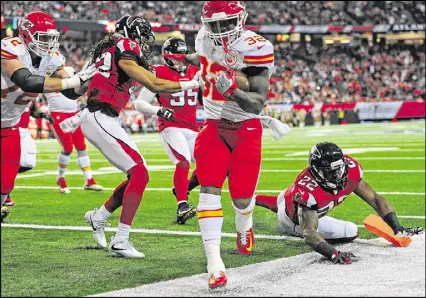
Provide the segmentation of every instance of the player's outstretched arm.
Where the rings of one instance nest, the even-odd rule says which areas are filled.
[[[267,68],[253,67],[251,71],[256,73],[256,75],[248,77],[250,89],[248,93],[239,89],[237,85],[235,71],[230,69],[226,72],[221,71],[216,82],[216,87],[220,93],[221,93],[230,100],[236,102],[240,108],[246,112],[258,115],[262,112],[269,88],[269,71]]]
[[[353,192],[370,205],[377,213],[393,230],[395,234],[402,233],[400,234],[409,235],[418,234],[424,230],[420,227],[412,228],[405,228],[401,226],[398,219],[396,214],[387,199],[380,195],[365,181],[361,180],[357,189]]]
[[[1,59],[1,68],[10,78],[13,83],[19,87],[25,92],[36,93],[49,93],[73,88],[77,88],[81,86],[94,75],[96,70],[94,66],[88,67],[81,72],[69,78],[65,79],[54,78],[41,76],[32,74],[19,60],[15,59],[7,60],[9,59]]]
[[[132,101],[132,106],[138,111],[143,114],[152,115],[156,115],[160,117],[170,121],[174,119],[174,112],[172,109],[161,107],[155,106],[151,104],[154,100],[157,95],[146,88],[143,88],[139,94],[137,99],[133,103]]]
[[[157,93],[174,93],[199,87],[198,81],[177,82],[160,79],[153,74],[149,71],[142,67],[138,65],[135,61],[127,59],[121,59],[118,63],[119,67],[133,80],[143,85],[152,92]]]
[[[177,61],[187,62],[199,68],[200,66],[200,57],[198,53],[186,54],[177,54],[165,53],[163,56],[164,58],[173,59]]]
[[[350,264],[358,259],[354,254],[346,252],[342,252],[338,251],[332,246],[325,241],[317,231],[319,222],[318,215],[317,211],[302,205],[299,205],[298,211],[299,223],[301,224],[303,236],[306,244],[308,244],[312,249],[321,254],[329,259],[335,264]]]

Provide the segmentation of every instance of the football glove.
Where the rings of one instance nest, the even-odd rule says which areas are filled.
[[[338,251],[338,252],[333,254],[331,258],[333,264],[350,264],[359,260],[359,257],[356,257],[353,253],[349,252],[342,252]]]
[[[159,109],[157,113],[157,116],[167,120],[172,121],[174,118],[174,110],[167,108],[163,108],[163,107]]]
[[[411,236],[420,234],[423,232],[423,228],[419,226],[420,227],[412,228],[405,228],[403,227],[396,229],[395,234],[397,236]]]
[[[83,67],[81,71],[80,72],[76,74],[80,79],[80,86],[82,86],[95,75],[97,71],[95,63],[93,63],[89,65],[90,61],[90,59]]]
[[[216,89],[222,94],[226,97],[230,97],[233,92],[238,89],[238,86],[236,82],[236,74],[234,70],[230,69],[226,70],[228,71],[221,71],[219,75],[216,80]]]

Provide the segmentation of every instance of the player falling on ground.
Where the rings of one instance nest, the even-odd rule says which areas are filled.
[[[21,151],[20,162],[18,173],[23,173],[28,171],[34,168],[36,164],[36,146],[35,142],[31,136],[28,126],[30,120],[30,116],[36,119],[44,118],[50,122],[53,122],[49,114],[43,112],[38,108],[36,103],[32,102],[30,106],[26,108],[25,112],[21,116],[20,121],[15,127],[19,128],[20,140],[20,147]],[[3,204],[3,206],[14,206],[16,205],[9,194]]]
[[[96,63],[99,73],[95,75],[89,86],[87,106],[82,112],[62,122],[61,127],[64,131],[69,131],[75,128],[80,124],[84,135],[111,163],[126,174],[128,178],[117,187],[111,196],[100,209],[96,209],[85,214],[86,221],[93,227],[93,236],[98,246],[104,248],[108,247],[104,232],[106,221],[115,210],[122,206],[118,231],[109,244],[109,251],[115,255],[132,258],[141,258],[145,255],[135,249],[129,239],[131,225],[142,198],[144,191],[149,179],[145,161],[142,157],[135,143],[121,126],[118,117],[121,110],[125,107],[129,100],[134,80],[156,93],[175,93],[196,88],[200,85],[195,81],[175,82],[157,78],[148,69],[147,60],[151,54],[155,38],[150,23],[141,17],[135,16],[124,16],[117,22],[116,33],[107,36],[95,45],[92,58]],[[173,111],[162,107],[157,114],[161,117],[173,118]],[[135,108],[139,111],[139,101],[134,101]]]
[[[281,192],[278,197],[256,195],[256,204],[277,213],[278,221],[282,230],[287,234],[304,238],[305,242],[314,250],[329,259],[336,264],[349,264],[359,259],[352,252],[340,252],[330,244],[350,242],[358,237],[358,227],[354,223],[340,220],[327,216],[328,212],[342,203],[353,192],[372,207],[393,230],[395,234],[412,235],[421,233],[423,229],[419,227],[415,228],[405,228],[401,226],[396,215],[388,201],[374,190],[363,178],[363,170],[361,166],[355,159],[343,154],[342,150],[333,143],[324,142],[316,145],[309,152],[309,166],[298,175],[294,183],[288,188]]]
[[[58,158],[58,176],[56,182],[59,188],[60,193],[69,194],[70,190],[67,185],[65,178],[66,171],[74,148],[74,146],[77,152],[77,163],[83,172],[84,180],[83,189],[87,190],[102,191],[103,187],[95,182],[92,173],[90,159],[86,150],[85,138],[79,126],[74,132],[63,132],[59,124],[64,120],[76,115],[80,109],[78,101],[74,99],[69,99],[59,92],[54,93],[46,93],[39,96],[44,96],[48,104],[48,108],[51,116],[55,122],[50,123],[50,127],[55,136],[62,148]],[[49,77],[53,74],[52,69],[64,69],[70,76],[74,74],[74,69],[71,67],[65,67],[65,58],[61,53],[55,52],[52,56],[46,69],[45,75]]]
[[[258,180],[261,162],[262,126],[259,116],[263,109],[269,87],[269,80],[274,64],[274,47],[270,42],[253,32],[243,28],[247,15],[244,4],[239,1],[206,1],[202,11],[202,28],[197,35],[195,46],[197,53],[188,55],[165,54],[164,57],[189,62],[201,67],[201,74],[204,82],[203,95],[203,102],[206,118],[205,125],[196,140],[194,157],[196,161],[198,179],[201,186],[198,209],[198,218],[207,259],[207,268],[209,275],[208,286],[212,288],[226,285],[227,281],[224,264],[220,254],[221,232],[223,221],[221,198],[221,190],[226,177],[228,177],[230,195],[236,215],[237,247],[240,254],[247,255],[251,252],[254,242],[252,223],[252,214],[255,204],[253,196]],[[250,87],[247,93],[237,87],[235,70],[239,70],[247,75]]]
[[[201,99],[199,95],[199,89],[192,89],[173,94],[157,94],[153,93],[144,87],[137,98],[145,104],[143,112],[146,114],[157,114],[160,108],[150,104],[156,99],[162,107],[169,108],[174,110],[174,120],[169,120],[162,118],[158,118],[158,124],[161,140],[167,154],[176,167],[173,182],[174,186],[173,191],[178,203],[177,214],[177,224],[183,224],[189,219],[196,215],[196,209],[188,204],[189,187],[188,175],[190,168],[190,163],[195,161],[193,156],[195,140],[199,130],[196,123],[196,117],[197,103]],[[161,65],[153,66],[154,73],[158,78],[167,79],[175,81],[188,81],[193,79],[199,69],[193,65],[189,65],[185,62],[165,58],[166,65]],[[170,38],[162,45],[162,54],[188,54],[188,50],[186,42],[179,38]],[[196,179],[196,172],[195,169],[192,175],[192,180]]]
[[[80,91],[80,87],[95,74],[95,68],[85,65],[81,72],[69,78],[60,71],[56,74],[61,78],[45,78],[44,75],[39,75],[40,71],[44,71],[40,66],[44,60],[50,59],[51,51],[56,51],[59,46],[58,40],[59,34],[54,19],[49,15],[43,12],[32,12],[23,17],[18,24],[19,37],[1,39],[1,54],[1,143],[1,205],[14,188],[14,182],[19,169],[19,163],[21,154],[19,129],[15,126],[19,123],[21,115],[36,97],[39,93],[60,91],[66,94],[72,94]]]

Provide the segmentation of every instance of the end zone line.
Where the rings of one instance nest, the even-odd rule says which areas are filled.
[[[380,192],[380,191],[377,193],[384,195],[404,195],[421,196],[425,196],[425,192]],[[13,188],[18,189],[39,189],[58,190],[58,187],[54,186],[25,186],[19,185],[21,186],[16,186]],[[172,187],[168,188],[146,188],[145,191],[166,191],[171,192]],[[282,189],[278,190],[256,190],[256,193],[275,193],[278,195],[282,190]],[[78,190],[82,191],[85,190],[81,187],[67,187],[71,190]],[[113,191],[116,189],[114,188],[110,188],[104,187],[104,190],[109,191]],[[199,188],[192,190],[192,192],[200,192]],[[221,191],[228,194],[229,190],[225,189]]]

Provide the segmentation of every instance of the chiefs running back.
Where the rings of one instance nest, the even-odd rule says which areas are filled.
[[[387,200],[372,189],[370,185],[363,179],[363,170],[361,166],[355,159],[343,154],[342,150],[336,145],[332,143],[324,142],[313,146],[309,153],[309,167],[302,171],[290,187],[281,192],[278,197],[256,195],[256,204],[277,213],[278,220],[281,228],[287,234],[304,238],[306,243],[316,251],[329,259],[336,264],[349,264],[359,259],[352,253],[339,251],[333,247],[331,243],[342,243],[352,241],[358,237],[358,227],[355,223],[339,220],[331,217],[326,214],[344,202],[349,195],[354,193],[370,205],[397,234],[413,235],[421,232],[423,228],[405,228],[401,226],[395,213]]]
[[[164,117],[158,117],[158,123],[159,131],[163,145],[167,154],[176,167],[173,180],[174,188],[172,190],[177,200],[178,205],[176,223],[183,224],[189,219],[195,216],[197,210],[188,204],[189,185],[188,176],[191,161],[195,163],[194,156],[194,148],[195,140],[199,130],[196,124],[196,114],[198,102],[201,101],[199,88],[184,91],[172,94],[155,94],[151,92],[146,88],[143,88],[137,98],[145,105],[144,110],[144,114],[158,114],[161,110],[161,108],[150,105],[156,98],[161,107],[167,108],[174,111],[174,115],[173,119],[168,119]],[[153,66],[153,71],[156,77],[176,81],[192,81],[200,69],[185,62],[164,58],[165,64]],[[179,38],[171,38],[166,40],[162,47],[162,54],[188,54],[188,48],[186,42]],[[196,180],[196,170],[192,175],[191,180]]]

